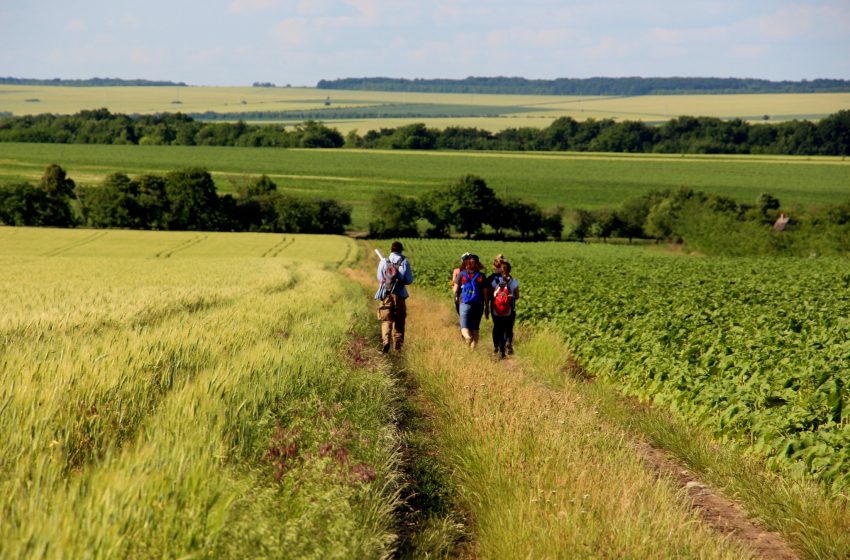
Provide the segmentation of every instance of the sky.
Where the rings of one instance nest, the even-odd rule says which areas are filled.
[[[462,78],[469,76],[517,76],[534,79],[640,76],[648,77],[699,76],[794,80],[824,78],[850,79],[850,0],[662,0],[651,2],[636,0],[433,0],[429,2],[377,0],[0,0],[0,76],[76,79],[96,77],[182,81],[192,85],[246,86],[258,81],[293,86],[314,86],[318,80],[349,77]]]

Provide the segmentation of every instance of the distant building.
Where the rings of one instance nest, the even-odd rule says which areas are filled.
[[[779,217],[778,217],[773,226],[773,230],[779,232],[784,231],[784,230],[790,219],[784,213],[780,213]]]

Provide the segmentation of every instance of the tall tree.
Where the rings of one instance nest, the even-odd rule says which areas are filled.
[[[215,185],[211,176],[204,168],[189,168],[171,172],[166,177],[165,186],[169,204],[169,229],[180,230],[216,230],[219,217],[219,202]]]

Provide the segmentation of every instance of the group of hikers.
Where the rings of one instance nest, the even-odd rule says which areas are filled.
[[[513,335],[516,316],[516,302],[520,296],[519,282],[511,275],[511,263],[501,254],[497,255],[492,262],[492,272],[488,275],[477,254],[465,253],[460,258],[460,265],[452,271],[451,287],[463,340],[472,351],[479,345],[481,318],[493,320],[493,353],[502,359],[513,353]],[[413,282],[413,273],[409,263],[403,253],[404,248],[401,242],[394,241],[389,256],[385,257],[376,250],[380,258],[377,270],[379,286],[374,298],[379,301],[378,317],[381,322],[382,340],[382,350],[385,354],[392,348],[399,352],[403,345],[407,311],[406,300],[409,294],[405,287]]]

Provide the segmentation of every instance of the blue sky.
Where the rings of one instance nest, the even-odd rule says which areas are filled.
[[[374,0],[138,0],[129,3],[122,0],[0,0],[0,76],[43,78],[119,77],[174,80],[196,85],[249,85],[255,81],[312,86],[321,78],[380,76],[415,78],[462,78],[468,76],[520,76],[532,78],[611,76],[703,76],[787,79],[850,78],[850,0],[693,0],[642,2],[635,0],[558,1],[550,0],[435,0],[427,2]]]

